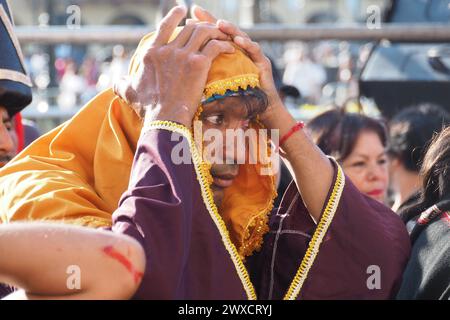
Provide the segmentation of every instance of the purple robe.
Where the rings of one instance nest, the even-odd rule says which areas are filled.
[[[402,276],[410,254],[410,243],[406,229],[400,218],[386,206],[360,193],[347,177],[343,177],[345,182],[339,199],[331,199],[333,186],[330,190],[328,201],[337,205],[334,216],[321,244],[316,257],[298,294],[291,297],[297,299],[393,299],[400,287]],[[286,191],[280,206],[271,216],[269,233],[265,236],[263,249],[249,259],[248,266],[252,273],[252,279],[256,287],[259,299],[281,299],[285,297],[289,287],[295,287],[292,283],[314,233],[317,229],[300,196],[296,186],[293,181]],[[336,175],[333,185],[336,186]]]
[[[179,141],[171,141],[171,131],[157,129],[143,130],[139,141],[130,178],[129,188],[121,198],[119,207],[113,215],[113,231],[129,235],[139,241],[146,251],[146,270],[140,286],[134,298],[139,299],[247,299],[246,292],[227,251],[222,241],[221,237],[202,200],[200,186],[192,164],[173,164],[171,157],[172,149]]]
[[[270,224],[271,231],[266,235],[262,250],[249,258],[245,268],[241,260],[233,256],[234,251],[226,246],[226,235],[213,220],[210,210],[203,200],[194,164],[174,164],[171,158],[172,148],[180,142],[171,140],[171,132],[166,129],[143,129],[137,148],[128,189],[121,198],[120,205],[113,216],[113,231],[129,235],[138,240],[145,249],[147,265],[141,284],[134,298],[139,299],[245,299],[249,298],[282,299],[293,280],[298,281],[295,275],[316,227],[303,204],[295,185],[291,184],[284,196],[279,210],[272,213]],[[309,267],[299,294],[291,294],[291,298],[314,299],[346,299],[389,298],[396,294],[410,250],[408,236],[404,226],[400,219],[386,207],[360,194],[346,178],[337,180],[337,166],[334,180],[322,219],[329,219],[327,228],[319,227],[324,236],[318,251]],[[381,276],[380,289],[368,289],[369,266],[379,266]],[[183,137],[183,144],[189,139]],[[378,286],[376,279],[373,285]]]

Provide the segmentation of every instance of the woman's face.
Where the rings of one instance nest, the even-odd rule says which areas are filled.
[[[384,202],[388,185],[388,162],[385,149],[378,135],[372,131],[362,131],[359,135],[351,153],[342,163],[343,168],[345,173],[360,191],[381,202]]]

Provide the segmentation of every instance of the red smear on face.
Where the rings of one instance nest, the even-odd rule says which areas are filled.
[[[136,284],[137,283],[141,280],[142,276],[143,278],[143,273],[138,271],[133,265],[130,260],[118,251],[112,246],[108,246],[104,248],[103,247],[103,252],[120,263],[133,275]]]

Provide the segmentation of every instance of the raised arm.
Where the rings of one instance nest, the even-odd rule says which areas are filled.
[[[287,161],[301,195],[310,214],[317,222],[320,218],[322,209],[331,185],[333,177],[333,168],[330,161],[303,131],[297,131],[280,147],[285,152]],[[268,96],[269,100],[269,106],[266,111],[261,117],[262,121],[268,129],[278,129],[280,137],[284,136],[296,123],[295,119],[291,115],[284,106],[278,94],[273,80],[270,60],[264,55],[258,43],[252,41],[247,35],[234,25],[228,22],[222,20],[218,21],[207,11],[197,6],[193,6],[193,16],[200,20],[212,23],[216,22],[220,30],[232,37],[237,45],[246,51],[260,70],[260,80],[262,88]]]
[[[106,231],[54,223],[13,223],[0,226],[0,281],[21,289],[19,293],[13,294],[13,298],[36,299],[127,299],[131,297],[139,286],[145,267],[145,261],[143,249],[134,239],[125,235],[114,234],[110,231]]]

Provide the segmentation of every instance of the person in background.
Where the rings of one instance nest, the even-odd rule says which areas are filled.
[[[401,111],[390,120],[389,127],[390,145],[388,149],[388,153],[390,160],[390,187],[394,194],[394,203],[392,207],[392,211],[398,211],[402,206],[406,206],[414,202],[419,197],[419,189],[423,182],[419,172],[425,151],[433,137],[442,130],[442,128],[450,123],[450,115],[445,109],[439,106],[427,103],[407,108]]]
[[[17,149],[17,135],[15,131],[13,121],[4,107],[0,106],[0,167],[2,167],[12,159],[16,153]]]
[[[422,182],[422,187],[419,191],[417,201],[407,206],[403,206],[398,212],[407,226],[412,246],[411,256],[404,273],[402,283],[396,299],[417,299],[450,300],[450,189],[450,127],[447,127],[436,136],[423,158],[420,174]]]
[[[40,137],[41,133],[39,128],[37,124],[33,121],[27,119],[23,119],[22,121],[24,134],[24,148],[31,144],[33,141]]]
[[[13,24],[7,1],[0,0],[0,9],[3,14],[0,15],[0,109],[0,168],[10,161],[15,155],[23,149],[24,145],[24,133],[20,111],[28,105],[32,101],[31,88],[31,81],[25,70],[23,56],[15,34],[13,32]]]
[[[335,109],[324,112],[312,119],[307,123],[306,127],[311,135],[313,140],[324,153],[333,157],[341,164],[345,173],[361,192],[378,201],[384,203],[386,197],[389,177],[388,174],[388,161],[386,153],[387,141],[388,143],[387,134],[384,124],[379,120],[360,114],[352,113],[348,113],[343,109]]]
[[[0,0],[0,11],[5,14],[0,14],[0,109],[0,168],[6,165],[24,146],[24,131],[20,111],[28,105],[32,101],[31,85],[31,81],[25,70],[23,56],[17,39],[13,31],[13,25],[7,1],[5,0]],[[0,297],[6,293],[8,289],[0,283]]]
[[[283,76],[283,82],[289,85],[293,85],[300,91],[302,95],[308,102],[313,104],[318,102],[320,98],[323,85],[326,83],[327,77],[326,72],[323,66],[315,62],[308,47],[304,44],[299,47],[290,49],[285,52],[286,67]]]

